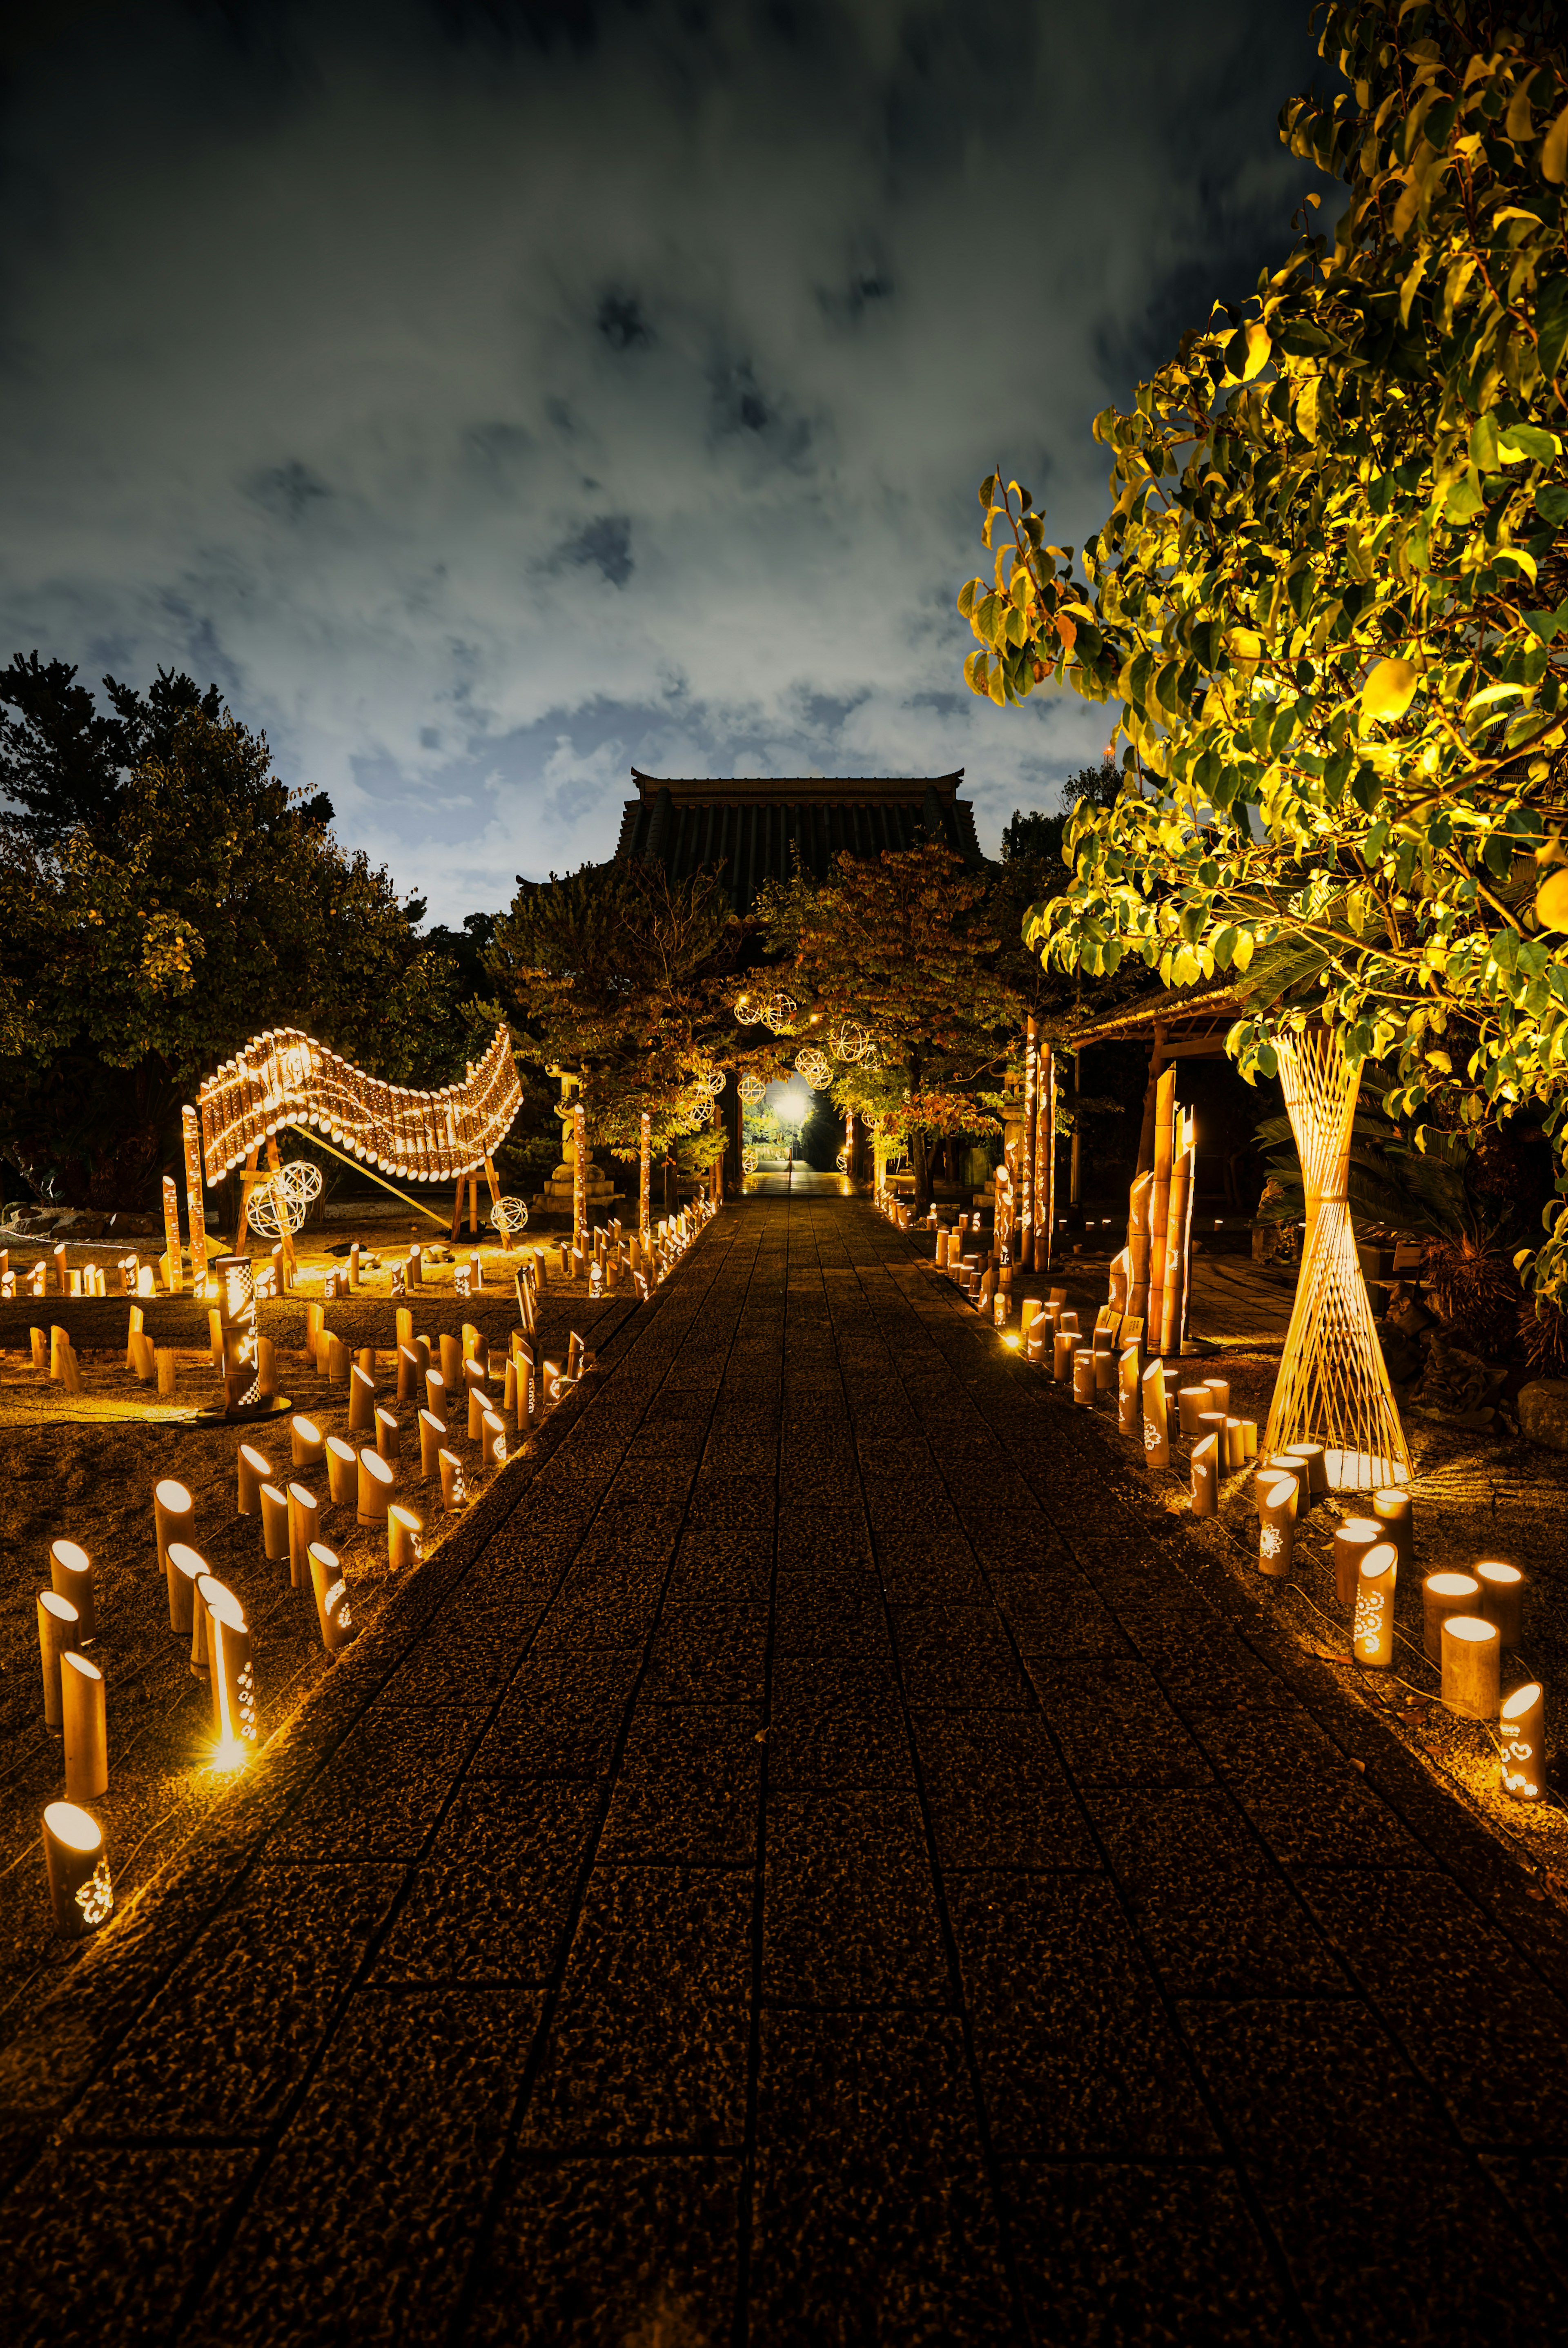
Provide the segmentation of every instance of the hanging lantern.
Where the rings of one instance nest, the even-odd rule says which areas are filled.
[[[828,1038],[829,1048],[834,1057],[842,1063],[852,1065],[862,1061],[872,1048],[871,1035],[860,1022],[846,1018],[830,1030]]]
[[[765,1097],[766,1088],[763,1079],[752,1072],[746,1072],[738,1080],[738,1094],[744,1107],[754,1107],[760,1104]]]
[[[831,1066],[826,1056],[816,1046],[808,1045],[797,1053],[795,1060],[796,1071],[816,1090],[820,1091],[830,1085],[832,1074]]]

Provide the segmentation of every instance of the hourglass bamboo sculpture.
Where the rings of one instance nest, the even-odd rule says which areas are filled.
[[[1359,1070],[1350,1068],[1336,1035],[1322,1025],[1275,1038],[1281,1083],[1303,1171],[1307,1235],[1264,1448],[1272,1454],[1306,1437],[1323,1444],[1330,1484],[1339,1489],[1363,1489],[1410,1481],[1410,1457],[1379,1347],[1357,1252],[1347,1195],[1347,1171]]]
[[[1162,1073],[1156,1087],[1154,1168],[1137,1176],[1130,1191],[1127,1246],[1110,1265],[1110,1304],[1113,1311],[1140,1320],[1147,1329],[1149,1354],[1179,1357],[1185,1344],[1190,1282],[1191,1229],[1195,1165],[1195,1126],[1192,1114],[1175,1103],[1175,1067]]]

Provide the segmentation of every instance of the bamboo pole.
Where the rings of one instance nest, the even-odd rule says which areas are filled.
[[[1033,1013],[1026,1015],[1023,1070],[1023,1129],[1018,1209],[1019,1239],[1018,1260],[1022,1269],[1032,1270],[1034,1263],[1037,1124],[1038,1086],[1038,1047],[1037,1021]]]
[[[1148,1197],[1148,1298],[1144,1314],[1151,1340],[1151,1350],[1159,1349],[1162,1328],[1171,1200],[1176,1071],[1173,1066],[1161,1076],[1157,1086],[1152,1178]]]
[[[181,1119],[192,1288],[198,1295],[202,1294],[207,1271],[207,1251],[200,1126],[195,1108],[188,1105],[181,1109]]]

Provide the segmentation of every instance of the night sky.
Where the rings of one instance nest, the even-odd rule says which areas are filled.
[[[841,5],[518,5],[403,0],[146,6],[60,0],[5,41],[0,116],[0,658],[35,649],[144,685],[160,663],[219,681],[241,719],[265,729],[287,779],[332,793],[340,828],[447,919],[509,900],[513,880],[610,853],[631,763],[665,774],[967,772],[987,849],[1016,804],[1054,806],[1061,779],[1100,752],[1106,716],[1068,695],[999,714],[964,688],[957,588],[979,566],[977,481],[997,461],[1047,503],[1054,537],[1076,545],[1104,514],[1107,463],[1088,423],[1289,242],[1289,216],[1310,179],[1277,144],[1278,106],[1317,74],[1301,6],[1235,0],[1068,7],[1028,0],[841,0]]]

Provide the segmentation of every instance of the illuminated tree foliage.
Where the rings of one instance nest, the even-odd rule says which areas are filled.
[[[1306,987],[1281,1004],[1266,987],[1227,1039],[1244,1073],[1274,1070],[1273,1033],[1308,1002],[1336,1029],[1350,1059],[1391,1061],[1386,1107],[1412,1128],[1473,1128],[1534,1100],[1560,1138],[1568,1098],[1568,886],[1551,876],[1568,858],[1568,568],[1562,527],[1568,519],[1568,73],[1556,10],[1352,0],[1320,12],[1320,53],[1337,63],[1350,90],[1287,105],[1281,131],[1292,149],[1347,182],[1348,201],[1333,240],[1306,232],[1240,314],[1219,309],[1121,412],[1106,410],[1094,428],[1112,454],[1113,511],[1075,565],[1016,483],[982,486],[995,582],[971,582],[959,601],[982,644],[965,665],[971,687],[1005,705],[1051,677],[1119,706],[1126,779],[1112,808],[1080,802],[1067,829],[1070,887],[1030,911],[1026,934],[1059,965],[1106,973],[1134,953],[1170,983],[1248,970],[1257,949],[1285,942]],[[1539,1288],[1568,1288],[1568,1209],[1534,1265]]]

